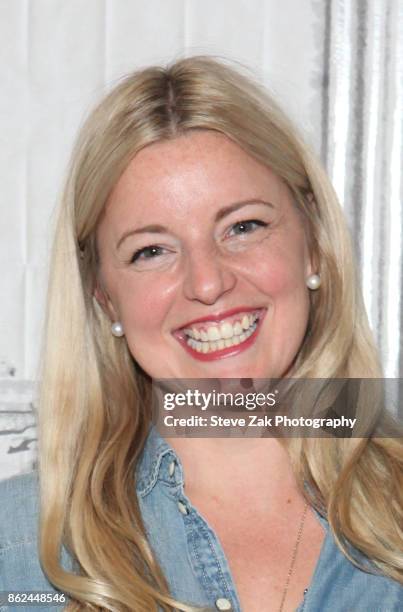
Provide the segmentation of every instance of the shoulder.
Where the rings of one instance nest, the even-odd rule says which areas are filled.
[[[54,587],[50,584],[41,567],[38,550],[39,492],[38,473],[34,471],[5,480],[0,482],[0,591],[24,591],[55,592]]]
[[[39,492],[38,475],[35,470],[26,474],[16,476],[10,479],[0,481],[0,551],[3,551],[10,547],[27,542],[37,541],[37,527],[39,512]]]
[[[372,610],[387,610],[393,612],[402,610],[403,594],[403,586],[398,582],[380,573],[372,561],[350,545],[349,552],[359,565],[353,564],[340,549],[326,520],[322,516],[320,519],[327,533],[310,587],[307,593],[305,610],[317,610],[350,609],[358,612]]]

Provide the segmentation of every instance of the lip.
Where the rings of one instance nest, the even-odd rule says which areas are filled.
[[[182,327],[173,333],[174,336],[187,352],[196,360],[206,362],[219,360],[242,353],[254,344],[260,332],[261,325],[266,315],[267,311],[266,307],[242,307],[235,308],[213,316],[212,315],[205,317],[193,320],[187,323]],[[183,329],[189,327],[193,324],[206,321],[213,322],[218,322],[239,312],[256,312],[257,310],[261,311],[255,332],[246,340],[240,344],[229,347],[209,353],[200,353],[188,345]]]
[[[221,322],[225,319],[241,312],[253,312],[257,310],[266,310],[262,307],[255,307],[245,306],[243,307],[238,307],[212,315],[207,316],[192,320],[186,323],[180,327],[177,331],[190,327],[195,324],[205,322],[212,322],[216,323]]]

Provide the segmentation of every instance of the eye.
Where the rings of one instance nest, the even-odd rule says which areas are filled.
[[[251,220],[247,220],[238,222],[233,225],[231,229],[230,234],[232,232],[236,235],[242,235],[254,232],[259,227],[265,227],[269,224],[260,220],[255,219]]]
[[[161,255],[164,249],[161,247],[155,245],[151,245],[138,250],[133,254],[133,255],[130,261],[132,263],[143,260],[148,260],[153,259]]]

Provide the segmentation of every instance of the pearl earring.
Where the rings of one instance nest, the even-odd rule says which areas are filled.
[[[118,321],[115,322],[111,324],[111,331],[114,336],[116,337],[120,337],[124,336],[124,331],[122,323]]]
[[[306,282],[307,287],[311,290],[317,290],[320,286],[321,284],[321,280],[320,275],[316,274],[312,274],[307,277]]]

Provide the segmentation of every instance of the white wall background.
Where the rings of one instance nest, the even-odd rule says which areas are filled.
[[[0,361],[0,478],[29,469],[35,457],[35,430],[32,409],[43,316],[47,269],[52,219],[74,135],[88,110],[119,77],[136,68],[153,63],[165,63],[179,56],[202,53],[221,56],[245,63],[278,99],[327,166],[343,204],[355,239],[368,312],[383,357],[386,376],[397,377],[403,369],[402,331],[402,194],[401,167],[403,43],[402,4],[395,0],[137,0],[0,0]]]

